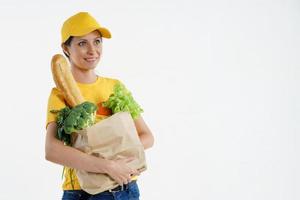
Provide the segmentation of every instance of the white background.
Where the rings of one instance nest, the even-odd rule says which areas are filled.
[[[61,166],[45,161],[44,156],[44,147],[46,107],[50,90],[54,85],[50,69],[50,61],[53,54],[60,53],[60,28],[66,18],[80,11],[88,11],[104,26],[110,29],[113,35],[112,40],[104,40],[104,55],[97,69],[100,75],[118,78],[124,82],[145,110],[144,117],[155,136],[155,146],[147,152],[148,170],[139,179],[142,200],[177,199],[230,200],[293,200],[300,199],[299,167],[299,125],[300,97],[299,92],[300,36],[300,2],[296,0],[220,0],[205,1],[179,0],[77,1],[6,1],[0,0],[1,108],[1,130],[0,149],[1,154],[0,189],[0,199],[55,200],[61,197]]]

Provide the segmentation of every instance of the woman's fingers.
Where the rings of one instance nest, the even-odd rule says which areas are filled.
[[[120,185],[128,184],[131,181],[132,177],[140,174],[138,170],[132,169],[126,164],[137,158],[133,157],[127,157],[129,158],[125,158],[114,160],[111,161],[112,164],[110,165],[108,174]]]
[[[132,170],[130,175],[133,176],[141,175],[139,174],[141,173],[137,170],[134,169]]]
[[[129,177],[123,176],[118,183],[120,185],[124,185],[128,184],[131,180],[131,178]]]

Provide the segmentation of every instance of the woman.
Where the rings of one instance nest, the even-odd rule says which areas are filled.
[[[48,103],[47,120],[47,129],[45,149],[46,160],[66,166],[63,188],[64,192],[63,199],[67,200],[72,199],[131,199],[139,199],[139,192],[135,177],[139,174],[137,171],[128,167],[126,163],[130,162],[133,158],[126,158],[118,160],[107,160],[86,154],[76,149],[69,146],[65,146],[62,141],[56,138],[57,127],[56,120],[56,115],[50,112],[50,110],[58,110],[67,106],[62,94],[58,89],[53,88],[49,97]],[[113,91],[113,86],[120,81],[111,78],[99,77],[94,70],[100,60],[102,53],[102,38],[111,38],[109,30],[103,27],[87,12],[80,12],[67,19],[64,23],[61,30],[63,52],[68,58],[71,66],[71,70],[83,97],[87,100],[96,104],[102,110],[101,103],[107,100],[109,96]],[[95,195],[91,195],[81,190],[75,173],[69,173],[76,169],[97,173],[104,173],[108,175],[117,182],[120,186],[114,189],[100,193]],[[150,148],[154,143],[153,135],[141,116],[134,121],[141,142],[145,149]],[[98,109],[96,117],[97,122],[107,117],[102,111]]]

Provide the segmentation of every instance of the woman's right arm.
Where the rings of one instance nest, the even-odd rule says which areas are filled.
[[[130,168],[125,164],[131,161],[135,158],[128,158],[112,161],[114,160],[107,160],[87,154],[76,149],[72,147],[64,145],[62,141],[61,141],[56,138],[57,126],[55,122],[48,123],[47,129],[45,147],[45,156],[46,160],[68,167],[95,173],[105,173],[112,177],[113,179],[121,185],[129,182],[132,174],[134,175],[139,173],[137,171]]]

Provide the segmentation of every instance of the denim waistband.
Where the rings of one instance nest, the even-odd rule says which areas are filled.
[[[129,183],[124,185],[120,185],[112,189],[110,189],[103,192],[117,192],[121,191],[128,190],[129,186],[136,183],[136,180],[134,180]]]

